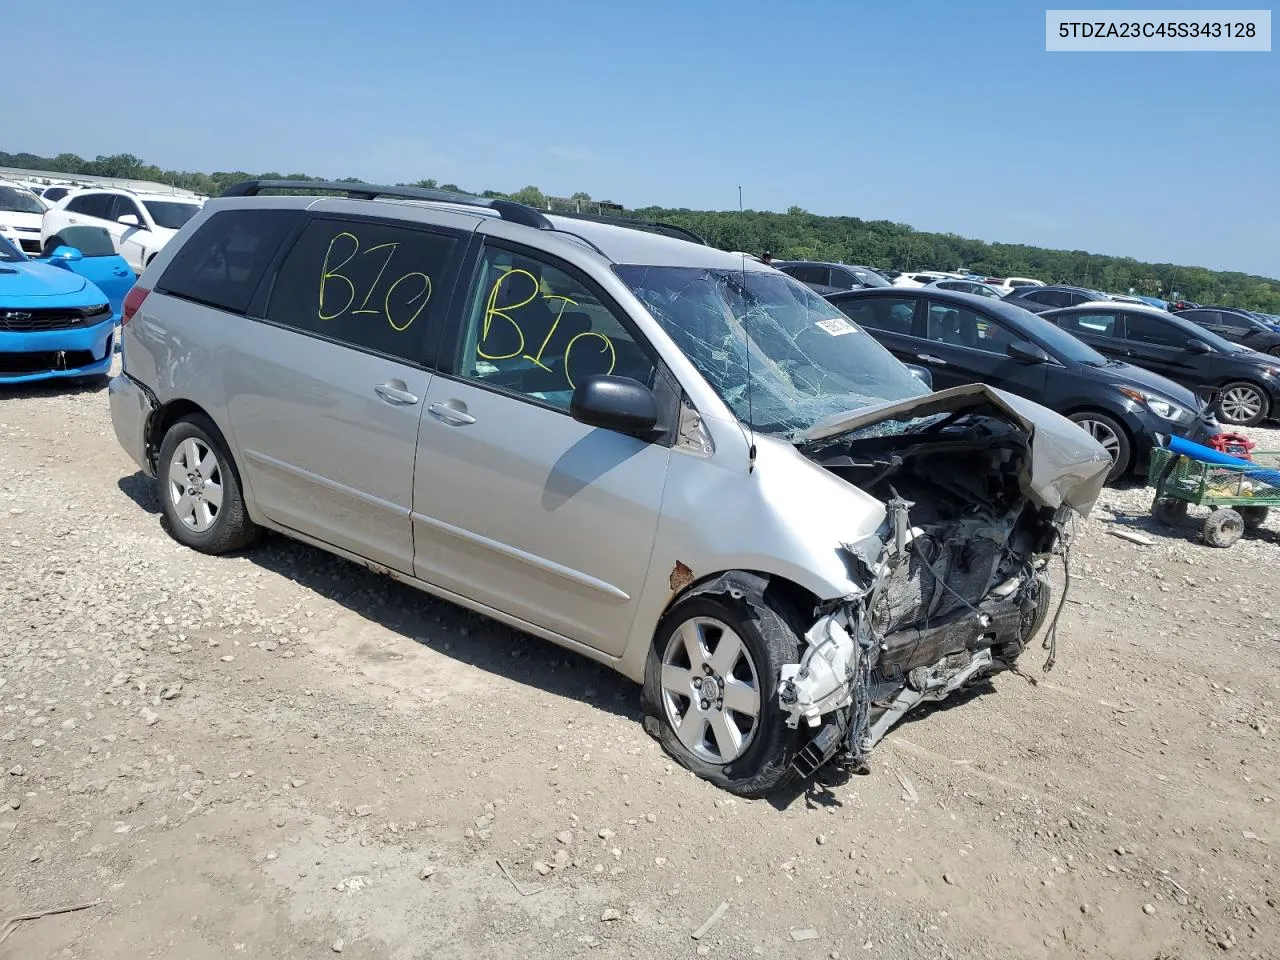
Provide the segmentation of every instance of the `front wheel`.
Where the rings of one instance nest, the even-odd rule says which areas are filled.
[[[675,760],[699,776],[732,793],[757,799],[782,789],[794,777],[792,762],[801,733],[787,727],[778,700],[778,683],[781,665],[799,661],[800,637],[749,578],[739,583],[731,582],[724,593],[699,593],[677,603],[661,622],[648,658],[642,698],[647,717],[656,723],[656,737]]]
[[[1128,473],[1132,459],[1131,444],[1126,430],[1120,423],[1110,416],[1099,411],[1079,411],[1068,418],[1090,434],[1106,451],[1112,460],[1112,467],[1107,476],[1107,483],[1114,482]]]
[[[1224,422],[1234,425],[1251,426],[1258,424],[1265,418],[1268,412],[1268,400],[1262,389],[1255,384],[1241,381],[1228,384],[1221,391],[1218,403],[1219,415]]]

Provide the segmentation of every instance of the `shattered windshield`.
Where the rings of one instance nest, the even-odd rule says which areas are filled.
[[[926,394],[930,391],[888,351],[825,300],[785,274],[772,271],[618,265],[614,269],[741,421],[762,432],[797,435],[823,419],[859,408]]]

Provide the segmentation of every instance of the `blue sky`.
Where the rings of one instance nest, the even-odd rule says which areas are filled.
[[[110,5],[62,0],[55,40],[5,45],[8,78],[0,150],[86,155],[131,152],[164,167],[296,171],[381,181],[434,177],[473,189],[513,190],[532,183],[555,195],[581,190],[625,204],[736,208],[740,184],[748,207],[887,219],[987,240],[1025,243],[1280,276],[1280,53],[1046,54],[1044,2],[727,2],[720,0],[417,2],[413,0],[223,0],[215,4],[125,0]],[[49,26],[33,14],[32,31]]]

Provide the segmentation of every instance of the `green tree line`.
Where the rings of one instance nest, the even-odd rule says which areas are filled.
[[[697,232],[715,247],[758,254],[768,249],[778,259],[815,259],[903,270],[962,270],[993,276],[1028,276],[1051,282],[1067,282],[1119,294],[1133,290],[1138,294],[1168,298],[1175,293],[1185,299],[1280,314],[1280,280],[1234,272],[1162,263],[1149,263],[1130,258],[976,240],[950,234],[918,231],[903,223],[816,215],[794,206],[785,213],[758,211],[704,211],[651,206],[630,211],[634,216],[674,223]],[[53,157],[0,152],[0,167],[155,181],[215,196],[232,184],[249,179],[327,179],[299,173],[216,171],[212,173],[165,170],[128,153],[87,159],[66,152]],[[549,200],[535,185],[510,193],[486,189],[477,194],[486,197],[505,197],[547,209]],[[459,185],[426,179],[406,184],[466,193]],[[591,200],[587,193],[574,193],[574,200]],[[361,182],[348,176],[343,182]]]

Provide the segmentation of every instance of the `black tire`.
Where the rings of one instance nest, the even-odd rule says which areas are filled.
[[[1229,548],[1239,540],[1245,531],[1245,522],[1240,513],[1233,509],[1224,508],[1213,511],[1204,522],[1203,535],[1205,542],[1214,547]]]
[[[677,603],[661,621],[649,653],[642,695],[647,730],[654,734],[670,756],[692,772],[727,791],[746,798],[764,797],[782,789],[796,776],[791,764],[804,734],[788,727],[777,697],[780,666],[799,661],[801,640],[785,613],[764,597],[761,578],[744,575],[741,581],[731,580],[726,591],[695,594]],[[700,618],[719,621],[736,633],[753,663],[759,697],[759,710],[754,731],[743,753],[728,763],[716,764],[698,756],[682,743],[669,717],[662,681],[663,655],[679,628]],[[695,708],[691,699],[687,709]]]
[[[1158,500],[1152,506],[1152,517],[1159,523],[1170,526],[1175,526],[1183,522],[1188,514],[1188,505],[1186,501],[1166,497]]]
[[[1263,421],[1269,414],[1269,403],[1266,391],[1256,384],[1245,381],[1236,381],[1225,385],[1219,392],[1218,409],[1218,416],[1225,423],[1237,426],[1254,426]],[[1251,392],[1256,401],[1256,412],[1249,416],[1238,412],[1229,413],[1225,405],[1234,392]],[[1236,406],[1232,404],[1230,409],[1237,410]]]
[[[1266,352],[1270,355],[1280,357],[1280,344],[1271,348]]]
[[[1254,531],[1260,528],[1267,520],[1270,509],[1266,506],[1242,506],[1235,508],[1242,518],[1246,531]]]
[[[1107,482],[1112,483],[1127,475],[1132,465],[1132,443],[1127,429],[1113,417],[1100,411],[1090,410],[1082,410],[1069,415],[1068,419],[1080,425],[1105,446],[1110,442],[1103,438],[1108,432],[1114,439],[1114,448],[1108,450],[1113,459],[1113,465],[1107,476]]]
[[[251,544],[258,537],[259,529],[249,517],[244,503],[237,469],[216,426],[203,414],[191,414],[173,423],[164,436],[157,461],[157,492],[169,534],[178,542],[204,553],[221,554],[241,549]],[[221,490],[221,501],[205,529],[197,529],[181,516],[171,490],[170,469],[179,448],[189,440],[193,440],[216,457],[216,481]],[[215,473],[211,470],[209,480],[214,480]],[[203,479],[199,487],[206,489]]]

